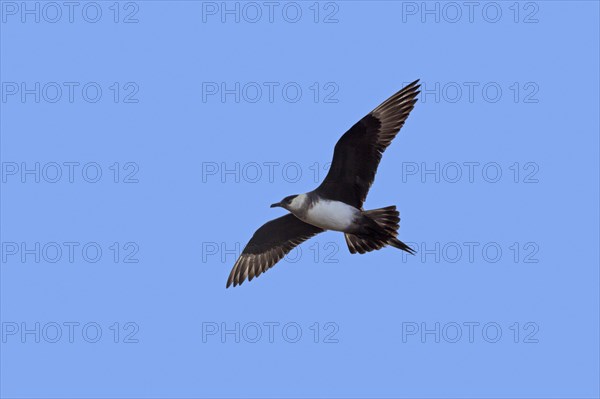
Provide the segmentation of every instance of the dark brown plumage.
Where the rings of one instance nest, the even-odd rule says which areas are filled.
[[[292,214],[288,214],[279,218],[269,221],[257,230],[244,249],[241,255],[233,266],[227,282],[227,288],[232,284],[234,286],[241,285],[246,278],[250,281],[272,267],[296,246],[315,235],[325,230],[311,225],[302,221]]]
[[[296,246],[324,230],[303,221],[308,210],[320,201],[337,201],[352,206],[359,216],[351,229],[343,229],[350,253],[366,253],[389,245],[414,254],[412,249],[396,238],[399,225],[399,215],[394,206],[363,212],[363,205],[374,179],[383,153],[400,130],[417,101],[420,86],[416,80],[389,98],[354,125],[340,138],[335,147],[332,163],[329,172],[320,186],[312,192],[306,194],[302,209],[297,209],[292,213],[266,223],[255,232],[231,270],[226,287],[241,285],[247,277],[249,281],[263,273],[274,265]],[[271,205],[286,208],[296,196],[288,196],[282,202]]]
[[[374,180],[377,169],[383,153],[397,134],[417,101],[417,95],[420,94],[418,80],[413,82],[392,96],[372,111],[353,126],[340,138],[335,147],[332,164],[326,177],[322,183],[315,191],[323,197],[344,202],[361,209],[370,188]]]

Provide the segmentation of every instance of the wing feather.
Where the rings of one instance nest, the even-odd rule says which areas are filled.
[[[308,239],[324,230],[304,222],[299,219],[292,214],[288,214],[282,217],[269,221],[258,229],[248,243],[235,263],[230,273],[226,287],[241,285],[247,278],[249,282],[272,267],[296,246]]]
[[[417,80],[390,97],[353,126],[340,138],[335,147],[332,163],[329,171],[323,182],[315,191],[325,198],[342,201],[361,209],[373,182],[383,153],[397,135],[417,101],[420,86]]]

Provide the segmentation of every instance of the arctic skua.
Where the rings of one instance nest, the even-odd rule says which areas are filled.
[[[401,129],[417,100],[420,85],[417,80],[397,92],[351,127],[336,144],[330,169],[324,180],[315,190],[302,194],[288,196],[270,207],[283,207],[291,213],[265,223],[256,231],[233,266],[225,287],[241,285],[247,278],[249,282],[272,267],[297,245],[326,230],[343,232],[350,253],[366,253],[389,245],[412,254],[413,250],[397,238],[400,218],[395,205],[372,210],[364,210],[363,205],[374,179],[383,153]]]

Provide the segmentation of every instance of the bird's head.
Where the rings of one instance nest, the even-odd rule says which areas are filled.
[[[271,208],[277,207],[281,207],[288,210],[292,212],[299,209],[302,205],[303,201],[302,200],[303,195],[291,195],[286,197],[279,202],[270,205]]]

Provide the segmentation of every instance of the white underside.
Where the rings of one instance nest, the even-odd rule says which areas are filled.
[[[320,200],[306,213],[305,220],[308,223],[327,230],[344,231],[348,229],[353,223],[355,219],[360,213],[360,211],[354,207],[339,201]]]

